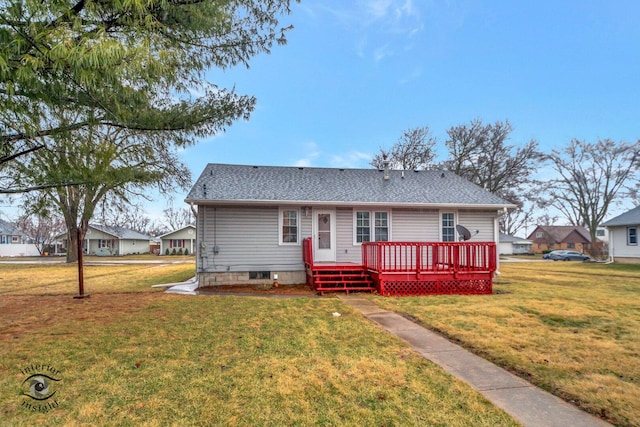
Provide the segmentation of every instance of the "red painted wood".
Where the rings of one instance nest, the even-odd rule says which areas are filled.
[[[491,294],[493,277],[497,265],[496,244],[492,242],[367,242],[362,244],[362,266],[349,263],[314,263],[311,238],[303,239],[303,259],[307,273],[307,284],[313,289],[319,292],[330,291],[375,290],[381,295],[396,296],[443,294]]]

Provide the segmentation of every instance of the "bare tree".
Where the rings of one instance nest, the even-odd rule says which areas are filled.
[[[599,140],[594,144],[574,139],[563,150],[554,150],[544,158],[558,176],[547,181],[547,190],[546,205],[556,208],[573,225],[585,226],[589,230],[592,243],[596,241],[596,229],[606,216],[611,206],[622,196],[633,195],[640,181],[637,173],[640,169],[640,140],[635,143],[615,142],[609,139]]]
[[[20,216],[16,222],[16,226],[20,229],[27,235],[33,239],[38,252],[42,255],[55,241],[57,236],[61,235],[65,230],[65,225],[64,221],[61,217],[54,215],[32,215],[24,213]]]
[[[131,204],[123,200],[107,197],[100,202],[99,213],[95,216],[102,224],[117,227],[121,227],[136,231],[143,234],[152,234],[158,226],[147,215],[140,205],[135,204]]]
[[[436,138],[430,135],[429,127],[425,126],[406,130],[389,151],[381,149],[380,153],[376,154],[370,164],[374,167],[380,169],[384,169],[385,156],[391,169],[406,170],[415,170],[431,168],[434,164],[435,154],[434,148],[436,144]]]
[[[190,209],[186,207],[177,209],[172,207],[169,207],[163,211],[164,215],[164,221],[170,230],[177,230],[191,224],[195,224],[195,219]]]
[[[532,178],[541,157],[536,140],[532,140],[519,147],[507,144],[513,128],[508,121],[485,125],[478,119],[473,121],[468,125],[454,126],[447,131],[449,139],[445,142],[450,154],[443,164],[443,167],[501,197],[515,204],[523,204],[522,195],[526,189],[531,192],[535,183]]]

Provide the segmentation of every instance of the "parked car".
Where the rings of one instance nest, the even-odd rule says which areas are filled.
[[[554,251],[549,254],[548,260],[549,259],[556,261],[560,260],[565,261],[572,261],[570,260],[579,261],[586,261],[590,259],[590,257],[582,253],[574,251]]]
[[[552,253],[554,257],[562,253],[566,252],[566,250],[556,250],[543,254],[543,259],[551,259]]]

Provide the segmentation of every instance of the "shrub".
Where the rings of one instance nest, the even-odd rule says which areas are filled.
[[[175,248],[173,248],[172,252],[171,250],[171,255],[176,255],[176,253],[177,253]]]
[[[170,253],[170,252],[169,248],[166,248],[165,255],[169,255]]]
[[[184,255],[189,255],[189,251],[188,248],[185,248],[184,253]]]
[[[179,248],[178,253],[178,255],[182,255],[183,253],[183,248]]]

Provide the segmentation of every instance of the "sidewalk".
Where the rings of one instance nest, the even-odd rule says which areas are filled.
[[[530,383],[481,358],[440,336],[416,324],[393,312],[382,309],[365,297],[357,294],[337,295],[348,305],[361,312],[365,317],[379,325],[384,329],[410,344],[422,357],[433,362],[455,377],[465,382],[481,393],[496,406],[502,409],[524,426],[541,427],[586,427],[609,426],[611,425],[536,387]]]

